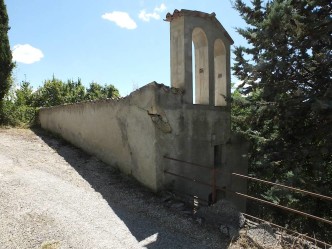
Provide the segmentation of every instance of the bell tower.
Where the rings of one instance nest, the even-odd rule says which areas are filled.
[[[209,14],[205,12],[185,10],[183,9],[179,11],[175,10],[173,14],[167,13],[165,21],[170,22],[170,29],[171,87],[180,88],[184,90],[184,101],[188,104],[194,104],[216,106],[228,106],[227,99],[230,95],[231,90],[230,73],[230,47],[233,43],[232,39],[224,28],[216,18],[214,13]],[[195,65],[193,73],[193,64]],[[195,91],[195,96],[192,95]],[[193,57],[192,51],[194,51]]]

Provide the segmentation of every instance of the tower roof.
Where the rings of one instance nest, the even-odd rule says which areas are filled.
[[[172,14],[168,12],[166,15],[166,19],[164,19],[164,21],[171,22],[175,19],[180,17],[183,16],[188,16],[199,17],[204,19],[210,21],[215,24],[217,28],[219,28],[223,32],[225,36],[231,43],[232,44],[234,43],[233,39],[231,37],[216,17],[216,15],[213,11],[211,14],[199,11],[195,11],[183,9],[179,10],[175,9],[173,13],[174,14]]]

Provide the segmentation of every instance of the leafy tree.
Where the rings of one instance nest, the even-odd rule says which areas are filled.
[[[11,125],[23,125],[30,124],[34,121],[36,113],[36,109],[33,105],[33,89],[30,85],[30,83],[25,81],[21,84],[20,88],[15,90],[15,95],[11,102],[14,104],[14,108],[12,108],[12,117],[10,121]],[[8,102],[7,100],[7,104],[9,104]]]
[[[44,84],[34,91],[29,82],[23,82],[17,90],[13,84],[10,90],[6,95],[2,103],[2,107],[0,115],[0,123],[2,124],[14,126],[23,126],[32,124],[35,120],[35,116],[38,108],[43,107],[47,107],[80,102],[88,100],[96,100],[110,98],[119,98],[120,96],[118,90],[112,85],[106,85],[102,86],[97,83],[91,83],[87,91],[79,78],[77,81],[69,80],[66,82],[60,80],[54,77],[50,80],[45,80]]]
[[[15,108],[14,101],[15,97],[15,93],[13,87],[12,89],[11,87],[2,100],[0,100],[0,125],[11,125],[12,123],[11,121],[14,115],[13,116],[13,111]],[[12,78],[10,78],[11,82],[10,81],[10,85],[14,85],[13,84]]]
[[[54,77],[53,76],[52,80],[47,80],[45,81],[43,86],[38,89],[35,94],[35,106],[42,107],[48,107],[53,106],[60,105],[65,103],[64,84],[61,80],[59,80]]]
[[[23,81],[20,87],[20,88],[15,91],[16,99],[15,103],[20,106],[25,105],[31,106],[33,102],[33,89],[30,85],[30,83],[25,81],[24,83]]]
[[[103,88],[103,90],[107,98],[117,99],[120,98],[120,94],[118,90],[114,85],[110,84],[111,85],[105,85]]]
[[[0,122],[2,125],[19,126],[25,126],[33,122],[36,112],[36,108],[32,106],[33,97],[32,88],[28,82],[23,82],[20,87],[21,88],[16,89],[16,85],[11,83],[12,86],[2,101],[2,107],[1,111]]]
[[[253,0],[250,6],[239,0],[235,0],[235,7],[249,26],[238,31],[249,43],[250,47],[235,47],[235,63],[233,69],[238,78],[244,82],[239,89],[249,103],[245,106],[249,115],[243,115],[241,123],[234,123],[237,129],[244,133],[252,142],[250,173],[258,177],[299,187],[330,196],[332,195],[332,87],[331,79],[332,73],[331,63],[332,59],[331,18],[332,5],[329,1],[321,0],[279,0],[267,1]],[[312,199],[308,202],[309,197],[291,193],[274,188],[266,189],[260,184],[252,184],[249,189],[253,193],[257,193],[271,201],[296,208],[323,217],[332,219],[331,209],[332,205],[320,200]],[[280,211],[271,211],[269,208],[268,213],[275,216],[282,215],[284,222],[292,224],[304,232],[318,231],[321,237],[327,239],[331,234],[324,224],[313,222],[287,215]],[[259,213],[264,213],[262,209],[256,209]]]
[[[103,87],[97,83],[93,82],[92,82],[87,90],[86,99],[89,100],[105,99],[106,97],[104,90],[103,92]]]
[[[64,84],[64,91],[65,99],[65,103],[74,103],[84,101],[86,93],[86,90],[80,79],[79,78],[77,82],[75,82],[72,80],[68,80],[66,84]]]
[[[232,123],[232,131],[237,132],[235,133],[243,134],[243,131],[247,131],[248,127],[247,124],[247,120],[250,114],[250,103],[241,93],[238,89],[235,89],[232,94]]]
[[[92,82],[87,90],[86,99],[89,100],[94,100],[110,98],[119,98],[120,96],[119,91],[112,85],[106,85],[102,86],[97,83],[93,82]]]
[[[79,78],[77,82],[68,79],[67,83],[53,77],[52,80],[46,80],[43,86],[39,87],[37,91],[33,94],[34,104],[32,104],[36,107],[46,107],[64,104],[75,103],[87,100],[97,100],[109,98],[120,98],[119,91],[112,85],[105,85],[103,86],[95,82],[90,83],[89,89],[86,89]]]

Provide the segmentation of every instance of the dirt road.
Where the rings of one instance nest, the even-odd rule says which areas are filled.
[[[218,231],[200,225],[183,212],[166,207],[163,199],[138,186],[135,182],[93,157],[88,155],[59,139],[53,137],[39,130],[35,131],[20,129],[0,129],[0,249],[22,248],[30,248],[44,249],[69,248],[171,248],[227,248],[227,243],[223,241]]]

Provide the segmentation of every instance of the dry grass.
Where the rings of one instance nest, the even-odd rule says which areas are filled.
[[[291,236],[285,233],[283,233],[278,236],[278,240],[279,240],[282,247],[282,248],[287,249],[302,249],[313,248],[311,249],[318,248],[316,249],[322,248],[326,249],[329,247],[320,247],[316,244],[318,243],[313,243],[308,241],[302,236],[301,235],[295,236]],[[230,242],[228,249],[264,249],[256,244],[249,238],[246,235],[246,231],[242,231],[239,237],[235,240]]]
[[[260,249],[253,241],[248,238],[246,234],[246,230],[242,230],[241,232],[240,230],[240,236],[235,240],[234,241],[232,240],[228,248],[231,249]]]
[[[60,242],[58,241],[47,241],[43,242],[40,249],[60,249]]]

